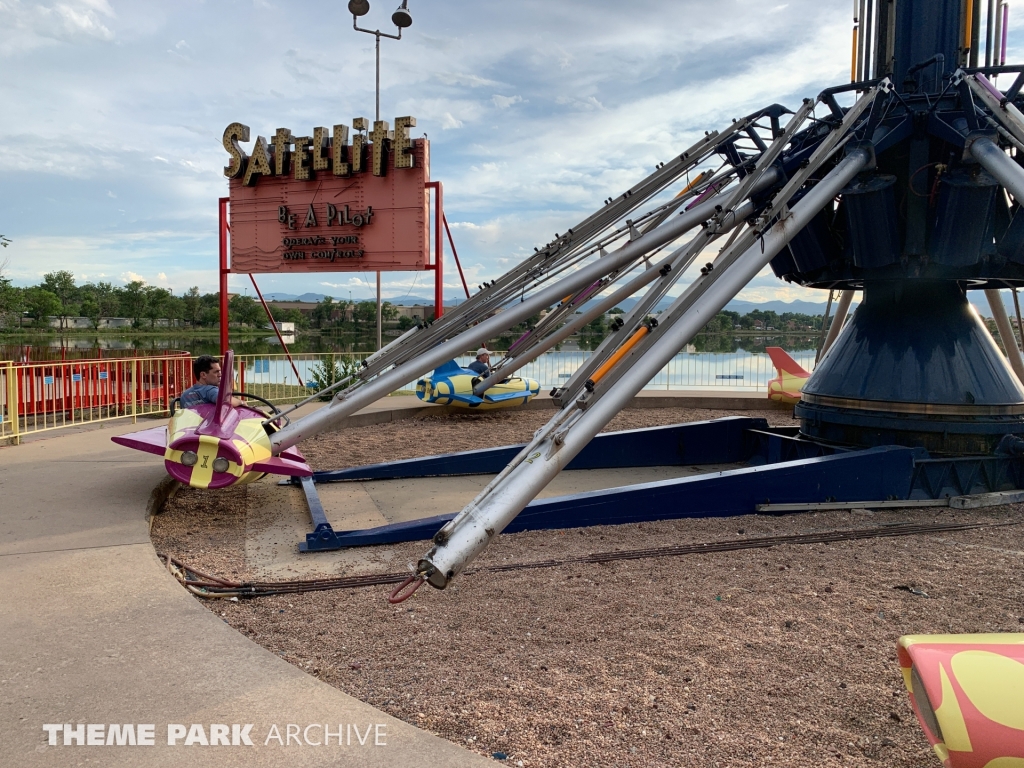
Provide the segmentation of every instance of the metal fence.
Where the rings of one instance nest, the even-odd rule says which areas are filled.
[[[154,415],[169,412],[169,403],[191,384],[191,357],[176,354],[171,356],[29,363],[1,362],[0,370],[0,438],[16,442],[26,434],[129,416]]]
[[[0,439],[17,442],[23,435],[70,426],[124,417],[168,413],[170,402],[192,383],[190,356],[176,353],[166,356],[156,356],[24,363],[0,361]],[[331,369],[352,366],[372,353],[293,354],[290,362],[285,354],[236,356],[235,387],[277,403],[297,402],[337,375]],[[767,353],[716,353],[683,351],[648,383],[646,390],[696,389],[766,391],[768,381],[776,375]],[[551,352],[522,368],[517,374],[540,381],[542,392],[564,383],[592,353],[575,350]],[[813,368],[814,350],[792,353],[795,360],[809,371]],[[474,359],[471,352],[456,359],[463,367]],[[410,381],[399,391],[414,392],[416,381]],[[502,352],[493,352],[492,363],[501,359]]]
[[[51,346],[44,344],[16,343],[12,341],[0,341],[0,361],[12,361],[16,363],[49,362],[68,362],[131,358],[189,356],[191,352],[172,348],[148,349],[137,349],[127,343],[114,339],[107,343],[124,343],[122,347],[107,347],[97,346],[98,342],[86,338],[76,339],[62,339],[63,346]]]
[[[698,389],[717,390],[767,391],[768,381],[777,375],[768,355],[764,353],[753,353],[742,351],[723,353],[685,351],[678,354],[651,381],[644,389],[651,390]],[[298,370],[299,378],[285,355],[236,355],[236,380],[240,388],[275,402],[297,401],[310,394],[317,382],[332,381],[330,367],[356,363],[373,353],[368,352],[356,353],[293,354],[294,368]],[[539,381],[542,391],[564,384],[592,353],[588,351],[552,351],[522,368],[517,374]],[[793,358],[809,372],[814,367],[814,349],[792,353]],[[455,359],[462,366],[468,365],[475,357],[470,353]],[[492,365],[500,360],[503,352],[494,351],[491,358]],[[400,391],[415,391],[414,380],[407,383]]]

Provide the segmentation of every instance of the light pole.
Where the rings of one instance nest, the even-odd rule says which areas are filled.
[[[398,35],[384,33],[379,30],[371,30],[358,27],[358,17],[365,15],[369,12],[369,0],[349,0],[348,9],[353,15],[353,28],[357,31],[374,35],[376,40],[375,50],[376,58],[375,83],[375,121],[380,121],[380,42],[382,37],[391,39],[400,40],[403,29],[412,25],[412,18],[407,6],[408,0],[403,0],[400,6],[392,15],[392,21],[398,29]],[[381,290],[381,272],[377,270],[376,278],[377,350],[382,349],[382,313]]]

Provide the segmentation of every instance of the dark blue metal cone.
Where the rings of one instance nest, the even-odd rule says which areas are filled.
[[[990,454],[1005,433],[1024,433],[1024,389],[1009,367],[1005,358],[957,283],[910,280],[865,284],[864,301],[803,388],[803,396],[795,411],[807,436],[835,443],[859,446],[898,445],[923,447],[932,452],[950,454]]]

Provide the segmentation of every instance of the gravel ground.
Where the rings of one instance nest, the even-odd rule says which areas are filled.
[[[1024,557],[1024,529],[1018,526],[946,534],[818,545],[788,545],[769,549],[461,576],[443,593],[425,587],[400,607],[387,604],[383,587],[206,604],[248,637],[323,680],[387,712],[485,755],[505,753],[508,764],[527,766],[937,766],[912,713],[895,658],[895,639],[905,633],[1023,631],[1024,594],[1019,575]],[[1023,508],[1013,505],[971,513],[932,509],[842,512],[677,521],[500,536],[476,562],[481,565],[568,557],[595,552],[905,522],[1018,521]],[[524,440],[547,419],[544,411],[402,422],[332,433],[303,446],[315,467],[335,467],[428,454],[438,445],[489,446]],[[180,492],[154,522],[153,543],[196,567],[244,579],[244,514],[253,487],[224,493]],[[624,411],[609,430],[722,416],[714,411],[653,410]],[[396,548],[411,564],[427,547],[421,541]],[[787,413],[763,413],[773,423],[791,424]]]

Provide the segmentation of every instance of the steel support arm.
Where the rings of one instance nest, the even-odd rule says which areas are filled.
[[[990,137],[980,137],[973,140],[970,145],[970,154],[1011,193],[1018,202],[1024,203],[1024,170],[1001,149]]]
[[[828,332],[820,352],[820,357],[824,357],[838,336],[842,329],[844,324],[855,293],[853,290],[845,290],[841,292],[835,316],[828,330]]]
[[[406,363],[392,368],[354,390],[338,396],[328,406],[292,423],[270,437],[275,454],[329,428],[336,422],[387,395],[412,379],[423,375],[464,352],[474,339],[489,338],[557,303],[567,294],[577,291],[645,254],[676,239],[714,214],[719,202],[713,198],[675,217],[617,250],[567,275],[555,284],[539,291],[521,302],[511,304],[502,312],[445,341]]]
[[[578,407],[573,402],[551,421],[569,423],[557,430],[547,430],[526,449],[527,455],[500,475],[452,521],[444,526],[435,538],[435,546],[419,561],[418,570],[434,587],[442,588],[474,558],[590,441],[723,306],[732,298],[831,200],[871,161],[871,153],[864,149],[856,149],[848,155],[755,244],[748,248],[727,267],[702,276],[673,305],[687,309],[663,333],[659,327],[653,343],[614,384],[611,389],[572,421],[567,415]]]
[[[481,396],[487,389],[534,360],[552,347],[561,342],[645,286],[657,280],[674,283],[687,265],[681,265],[676,262],[689,250],[684,246],[632,279],[609,295],[595,302],[589,309],[578,315],[527,350],[517,354],[506,363],[505,361],[490,375],[474,386],[474,394]],[[738,207],[732,221],[722,229],[725,231],[754,213],[753,204],[748,200]],[[661,273],[666,266],[672,267],[668,273]]]
[[[1018,380],[1024,383],[1024,363],[1004,305],[1002,301],[1001,292],[996,289],[988,289],[984,291],[991,310],[1009,363]]]
[[[492,309],[505,304],[514,295],[518,295],[522,286],[536,270],[558,269],[559,258],[571,257],[574,251],[600,244],[600,232],[617,220],[622,220],[625,216],[682,175],[698,165],[739,132],[748,129],[760,117],[771,114],[774,118],[787,111],[779,105],[773,105],[734,122],[722,132],[712,131],[667,164],[617,198],[608,200],[603,208],[555,239],[536,254],[507,272],[451,312],[447,312],[416,337],[414,342],[396,340],[383,349],[366,371],[364,378],[376,375],[391,365],[397,365],[416,356],[436,343],[465,329],[477,317],[486,315]],[[647,223],[644,233],[658,226],[673,213],[676,207],[701,191],[706,185],[695,185]],[[727,184],[732,172],[727,172],[721,184]]]

